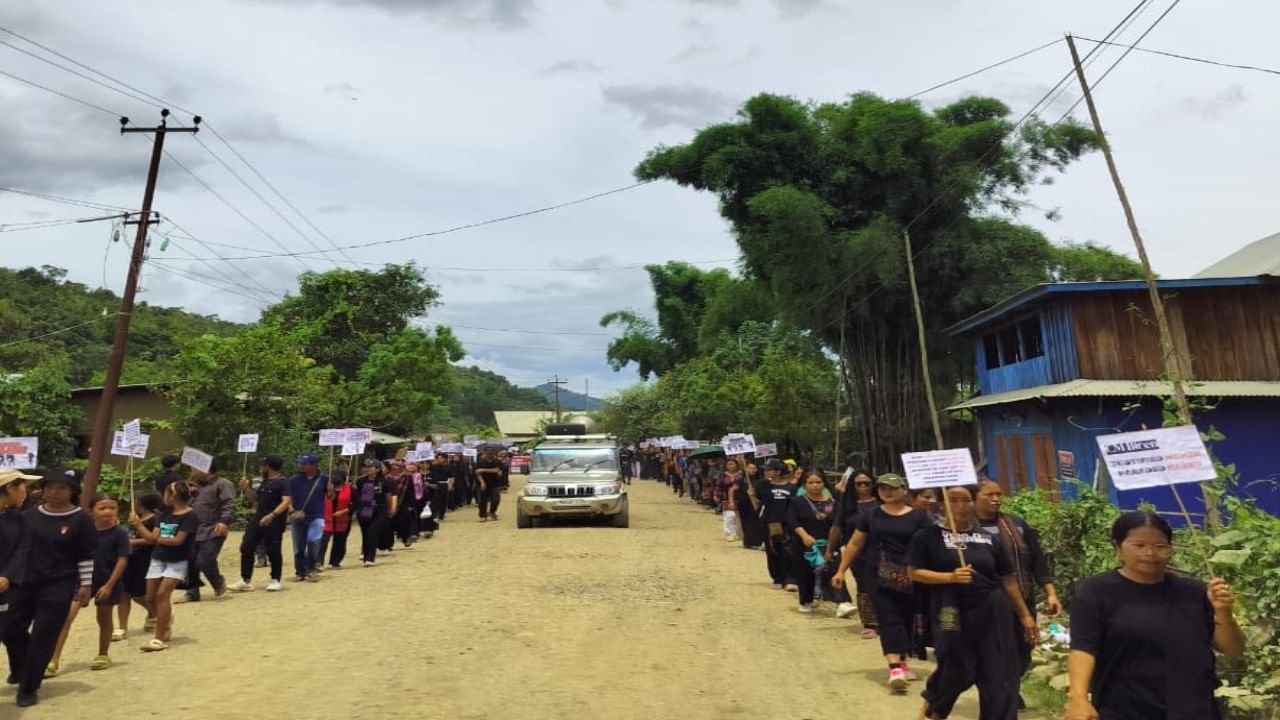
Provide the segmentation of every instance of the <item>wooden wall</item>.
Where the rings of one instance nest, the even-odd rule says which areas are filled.
[[[1190,377],[1206,380],[1280,380],[1280,284],[1248,287],[1220,287],[1185,289],[1164,293],[1175,341],[1191,358]],[[1158,379],[1164,372],[1158,332],[1146,291],[1084,294],[1069,298],[1081,378],[1095,379]]]

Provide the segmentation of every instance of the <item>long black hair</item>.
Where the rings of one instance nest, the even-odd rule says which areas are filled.
[[[1119,547],[1132,531],[1141,527],[1154,527],[1163,534],[1169,542],[1173,543],[1173,532],[1171,526],[1165,519],[1150,511],[1144,510],[1135,510],[1121,515],[1113,524],[1111,530],[1111,539],[1114,546]]]

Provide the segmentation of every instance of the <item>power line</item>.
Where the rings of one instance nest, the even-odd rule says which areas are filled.
[[[1117,39],[1129,30],[1153,5],[1156,0],[1145,0],[1123,20],[1119,27],[1107,36],[1108,39]],[[1108,48],[1093,48],[1099,52],[1090,51],[1086,56],[1083,63],[1086,69],[1090,67],[1105,54]],[[1045,105],[1046,109],[1055,105],[1063,95],[1070,91],[1072,83],[1067,81],[1053,96]]]
[[[9,347],[20,344],[37,340],[82,328],[108,319],[113,318],[120,314],[116,313],[105,314],[101,317],[86,322],[18,340],[0,344],[0,349]]]
[[[1135,49],[1183,0],[1174,0],[1170,5],[1125,51],[1099,78],[1089,85],[1090,91],[1096,89]],[[1061,123],[1072,114],[1084,99],[1083,93],[1068,109],[1057,122]],[[1105,46],[1100,43],[1094,49]]]
[[[52,202],[100,210],[117,210],[130,213],[133,209],[124,207],[68,198],[46,193],[0,186],[0,192],[5,192],[27,196]]]
[[[1276,75],[1280,75],[1280,70],[1257,66],[1229,63],[1198,57],[1170,52],[1099,40],[1077,35],[1077,39],[1104,45],[1119,47],[1126,47],[1138,52],[1151,54],[1227,68],[1247,70]]]
[[[1031,55],[1063,42],[1062,37],[1044,44],[973,71],[930,87],[905,97],[905,99],[914,99],[926,94],[973,77]]]
[[[278,292],[272,290],[255,277],[249,274],[240,266],[223,260],[229,267],[260,288],[272,302],[283,295]],[[207,243],[196,236],[171,218],[166,216],[165,218],[169,224],[183,233],[186,237],[182,239],[191,241],[201,245],[208,251],[213,253],[216,257],[221,258],[221,254]],[[193,259],[197,260],[216,271],[206,260],[198,258],[178,242],[178,247]],[[154,261],[162,258],[153,258]]]
[[[103,113],[115,118],[119,118],[122,114],[105,108],[100,105],[84,100],[60,91],[23,78],[3,70],[0,70],[0,74],[22,83],[45,91],[59,96],[89,108]]]

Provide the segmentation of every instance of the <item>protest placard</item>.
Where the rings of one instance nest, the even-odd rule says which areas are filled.
[[[460,443],[446,443],[439,446],[439,452],[445,454],[453,454],[460,453],[464,450],[464,446]]]
[[[433,452],[434,447],[432,442],[428,441],[423,442],[417,442],[415,445],[415,450],[419,452]]]
[[[773,457],[778,455],[776,443],[757,444],[754,454],[757,458]]]
[[[21,469],[32,469],[38,467],[38,437],[6,437],[0,438],[0,468]]]
[[[463,439],[463,444],[468,447],[474,447],[479,444],[480,440],[479,440],[478,436],[472,435],[466,435]]]
[[[756,452],[757,446],[753,436],[748,434],[729,434],[723,441],[722,448],[727,456],[742,454],[751,454]]]
[[[344,429],[330,428],[332,429],[323,429],[319,431],[319,438],[318,445],[322,447],[340,446],[345,442],[346,430]]]
[[[342,444],[340,454],[343,456],[354,456],[363,455],[365,450],[365,443],[362,442],[358,441],[347,441]]]
[[[1197,428],[1192,425],[1099,436],[1097,440],[1103,460],[1117,490],[1128,490],[1216,479],[1217,473]]]
[[[138,418],[124,424],[122,430],[125,447],[134,447],[138,445],[140,441],[141,431],[141,424]]]
[[[213,462],[213,456],[195,448],[189,447],[184,447],[181,456],[181,463],[205,473],[209,473]]]
[[[240,434],[238,438],[238,448],[237,452],[242,453],[253,453],[257,451],[259,440],[259,434],[256,433],[252,434]]]
[[[473,459],[477,457],[478,453],[477,449],[473,447],[464,448],[463,455],[465,457]]]
[[[348,428],[344,430],[344,444],[350,442],[355,442],[365,444],[372,442],[372,430],[368,428]]]
[[[131,457],[138,459],[143,459],[146,457],[150,436],[147,434],[141,434],[138,439],[137,443],[131,447],[126,444],[123,431],[116,431],[113,435],[113,442],[110,454],[114,456]]]
[[[901,455],[908,486],[913,489],[926,488],[939,488],[951,486],[977,484],[976,472],[969,450],[965,448],[944,450],[907,453]]]

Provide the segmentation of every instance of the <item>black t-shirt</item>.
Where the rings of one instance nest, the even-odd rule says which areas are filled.
[[[146,543],[134,545],[131,542],[130,566],[139,565],[145,569],[149,564],[155,547],[155,545]],[[159,520],[159,516],[154,515],[142,521],[142,525],[150,532],[155,530],[158,526]],[[139,534],[131,527],[129,530],[129,535],[131,539],[136,538]]]
[[[932,524],[930,518],[923,512],[913,509],[903,515],[895,516],[885,511],[880,505],[858,515],[856,529],[867,534],[866,544],[861,554],[869,554],[866,561],[874,567],[878,561],[878,555],[882,554],[889,560],[898,565],[907,565],[907,551],[916,532]]]
[[[957,547],[963,551],[965,563],[971,566],[974,572],[973,584],[954,586],[962,602],[969,596],[981,595],[1001,587],[1001,578],[1013,574],[1015,570],[1001,542],[979,527],[968,533],[954,533],[935,524],[931,524],[916,533],[910,545],[907,556],[907,563],[910,567],[945,573],[951,572],[960,567]]]
[[[788,526],[794,532],[796,527],[802,528],[816,540],[827,540],[833,523],[836,504],[833,499],[821,500],[813,500],[806,496],[800,496],[793,499],[791,509],[791,516],[788,522]]]
[[[1214,629],[1213,611],[1204,582],[1170,574],[1159,584],[1144,584],[1127,579],[1116,570],[1090,577],[1081,584],[1071,605],[1071,649],[1087,652],[1096,658],[1091,684],[1092,702],[1103,720],[1209,720],[1220,717],[1213,695],[1218,685],[1212,641]]]
[[[355,484],[352,496],[352,504],[357,518],[368,520],[374,517],[386,514],[388,507],[388,498],[395,494],[395,486],[393,482],[380,475],[375,478],[364,476],[359,477]]]
[[[795,496],[797,485],[793,481],[782,484],[774,484],[766,481],[757,488],[757,498],[761,503],[761,517],[765,523],[787,523],[791,513],[791,503]]]
[[[158,544],[153,552],[153,559],[168,563],[185,561],[189,559],[191,547],[195,541],[195,537],[200,525],[198,516],[193,510],[179,515],[169,512],[161,515],[158,525],[160,539],[175,538],[182,532],[186,533],[184,541],[181,545],[170,545]]]
[[[83,584],[92,578],[87,574],[81,581],[81,563],[85,563],[90,574],[96,543],[96,530],[88,514],[78,507],[64,514],[49,514],[41,505],[25,511],[24,523],[28,556],[24,578],[25,584],[34,585],[74,578]]]
[[[24,554],[19,551],[23,530],[23,524],[22,513],[17,510],[8,510],[0,512],[0,576],[8,579],[11,585],[21,583],[24,561]],[[0,605],[6,604],[7,591],[0,593]]]
[[[92,587],[96,589],[106,584],[114,570],[114,566],[120,557],[128,557],[131,553],[131,548],[128,532],[117,525],[106,529],[97,529]]]
[[[497,460],[482,460],[475,462],[475,470],[477,482],[484,482],[486,486],[495,487],[499,487],[503,485],[503,467],[501,462]],[[481,471],[486,471],[482,475]],[[489,472],[494,470],[498,472]]]
[[[288,477],[280,476],[276,478],[263,480],[256,491],[257,505],[255,516],[260,519],[276,509],[290,492],[291,483]],[[283,514],[276,519],[283,519]]]

